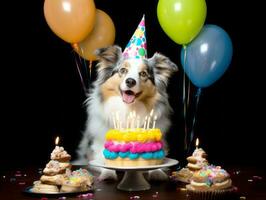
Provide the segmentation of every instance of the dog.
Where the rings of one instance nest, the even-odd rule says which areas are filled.
[[[166,91],[169,79],[172,74],[178,70],[177,66],[168,58],[162,54],[156,53],[149,59],[127,59],[123,57],[121,47],[114,45],[104,48],[99,49],[95,52],[99,60],[97,67],[97,77],[93,85],[92,91],[90,92],[86,101],[88,116],[84,133],[78,148],[78,163],[86,163],[90,160],[94,160],[103,161],[103,151],[105,139],[105,135],[108,130],[114,128],[112,121],[113,117],[113,113],[119,112],[120,120],[123,126],[125,127],[127,117],[131,111],[135,111],[140,118],[140,122],[144,123],[144,118],[149,115],[152,109],[157,116],[156,127],[160,128],[162,133],[166,133],[170,126],[169,116],[172,111],[168,101],[168,95]],[[102,169],[99,178],[100,180],[111,178],[116,180],[116,175],[114,171]],[[158,172],[150,175],[159,179],[166,175]]]

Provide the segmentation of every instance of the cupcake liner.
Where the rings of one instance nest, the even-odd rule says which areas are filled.
[[[187,185],[187,199],[190,200],[231,200],[235,199],[234,193],[234,189],[233,187],[227,188],[229,189],[215,190],[196,190],[191,188],[190,185]]]

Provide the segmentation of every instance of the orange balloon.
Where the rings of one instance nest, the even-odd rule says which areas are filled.
[[[67,42],[71,43],[75,43],[83,40],[92,30],[94,26],[96,14],[96,10],[94,0],[45,0],[44,5],[44,14],[46,21],[53,32],[59,37]]]
[[[94,53],[96,49],[105,47],[113,44],[115,40],[115,27],[113,22],[111,18],[104,11],[97,9],[96,10],[96,18],[95,25],[91,33],[82,41],[78,43],[72,45],[74,49],[79,55],[85,59],[92,61],[94,61],[97,59],[95,54]]]

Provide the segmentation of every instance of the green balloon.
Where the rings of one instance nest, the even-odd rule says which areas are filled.
[[[206,17],[207,12],[207,8],[205,0],[159,0],[157,8],[157,14],[159,22],[161,26],[164,31],[172,40],[178,44],[182,44],[182,45],[190,43],[197,35],[203,27]]]

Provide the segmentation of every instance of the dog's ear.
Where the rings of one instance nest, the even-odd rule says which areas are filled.
[[[98,83],[101,84],[105,82],[108,78],[110,78],[117,69],[116,69],[118,61],[121,59],[122,55],[122,51],[120,47],[113,45],[115,46],[111,46],[104,48],[99,49],[95,52],[99,60],[99,62],[97,65],[98,79]]]
[[[169,58],[161,54],[157,53],[155,53],[152,58],[148,59],[149,67],[150,65],[153,69],[155,78],[155,82],[162,82],[166,85],[168,84],[168,80],[170,77],[174,72],[178,71],[178,69],[177,65],[172,62]]]
[[[95,53],[101,63],[105,66],[110,66],[108,67],[115,65],[120,59],[122,55],[122,51],[120,47],[115,45],[111,46],[110,46],[103,48],[97,49]]]

